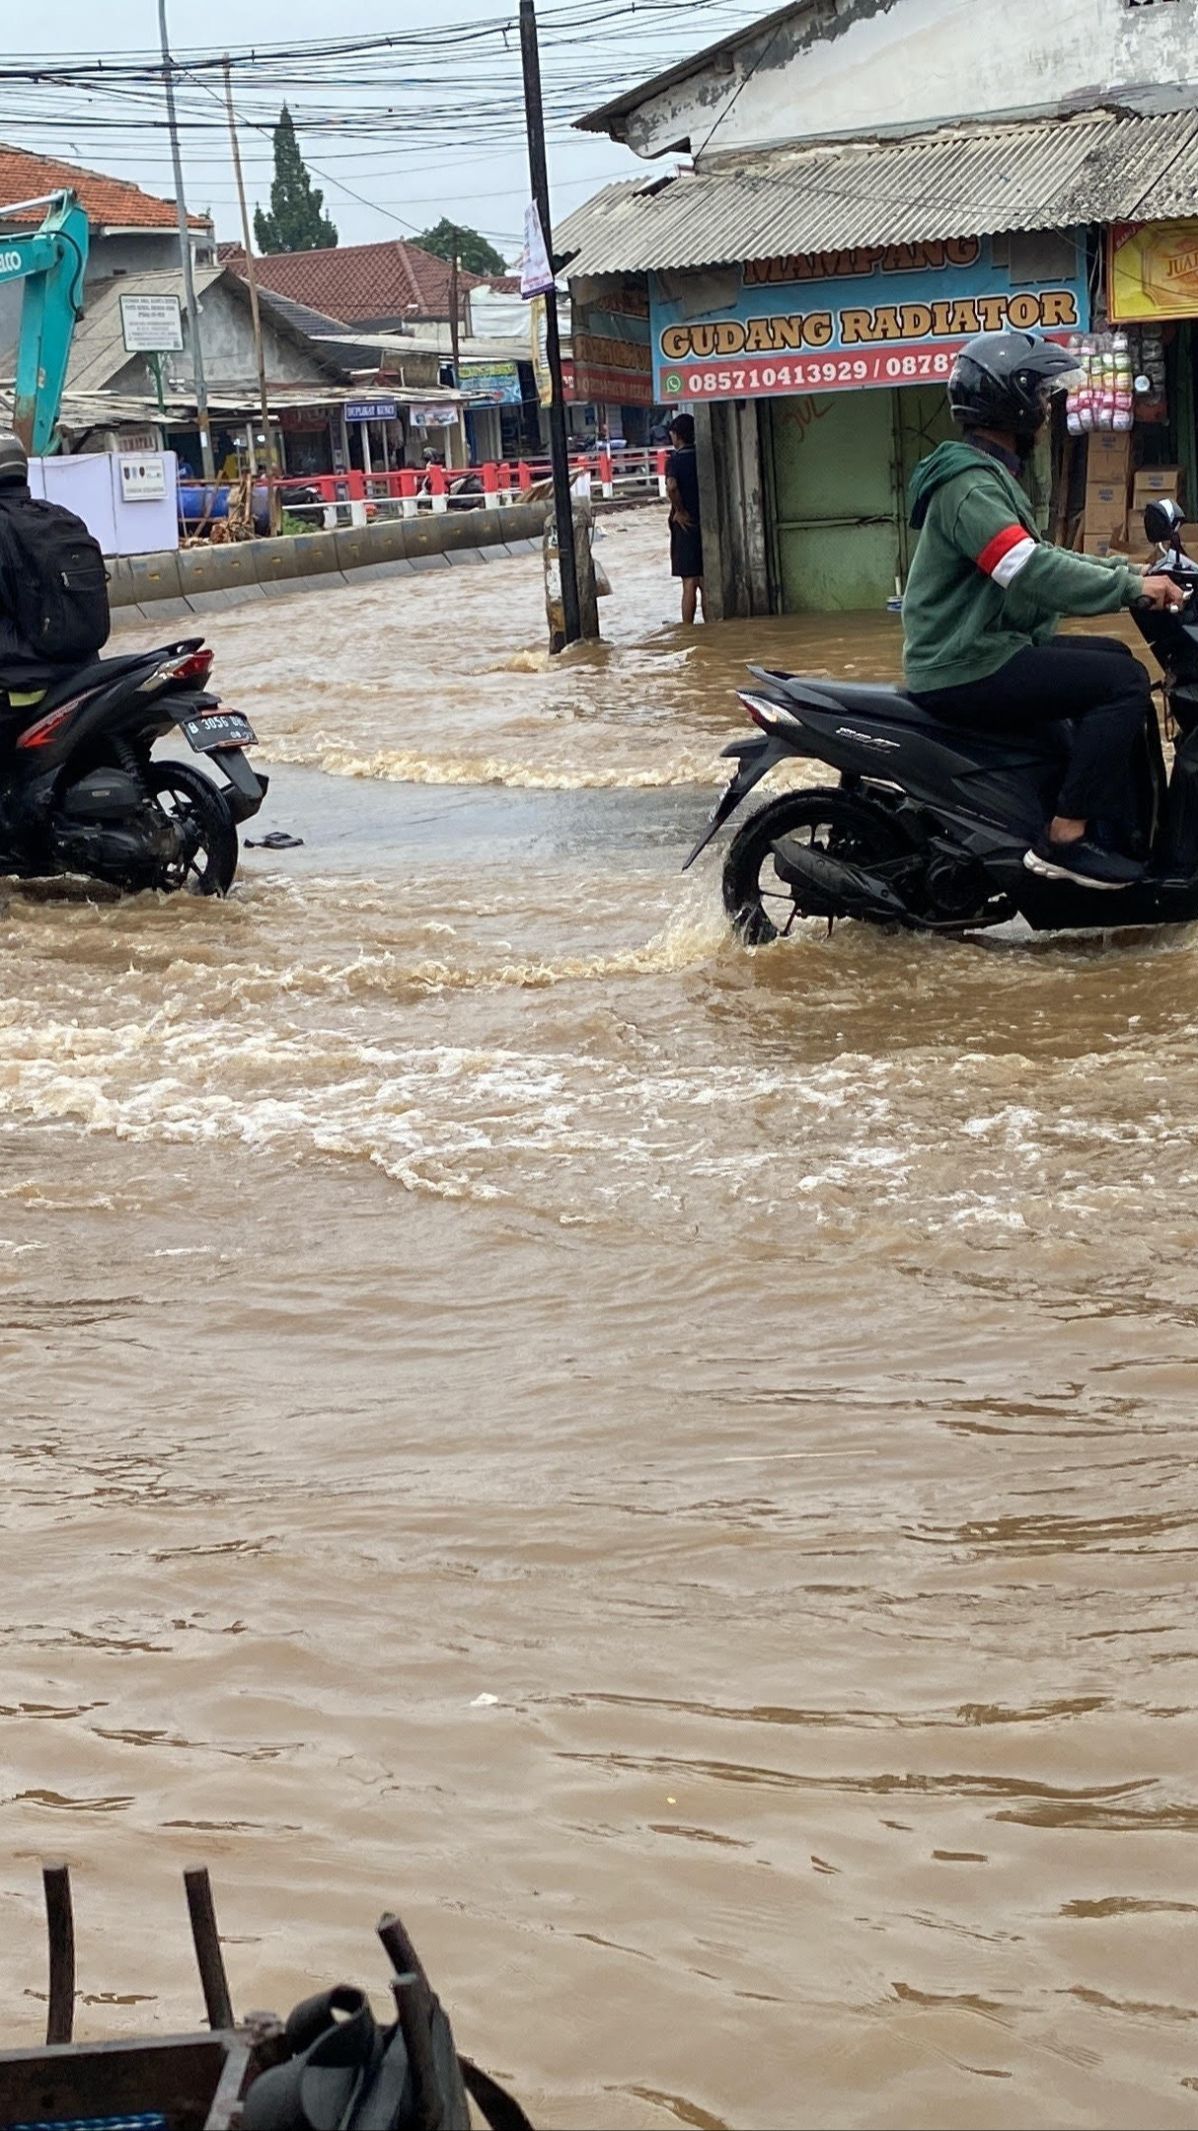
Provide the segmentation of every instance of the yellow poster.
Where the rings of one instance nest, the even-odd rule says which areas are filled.
[[[546,297],[539,296],[531,300],[529,307],[530,315],[531,357],[539,403],[545,409],[552,405],[552,381],[547,358],[547,322]]]
[[[1108,238],[1108,278],[1110,318],[1115,324],[1198,317],[1198,219],[1162,223],[1112,226]]]

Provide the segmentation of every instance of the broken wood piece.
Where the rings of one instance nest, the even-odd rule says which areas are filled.
[[[46,2037],[47,2045],[69,2044],[72,2040],[76,1978],[76,1960],[73,1909],[69,1867],[65,1864],[43,1866],[43,1882],[49,1941],[49,1987]]]
[[[215,2031],[231,2031],[235,2023],[227,1976],[222,1955],[208,1868],[198,1867],[185,1870],[184,1879],[193,1939],[204,1996],[206,2012],[210,2028]]]

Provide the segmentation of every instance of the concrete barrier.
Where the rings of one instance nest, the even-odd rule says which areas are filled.
[[[480,549],[489,559],[539,546],[548,506],[538,503],[381,520],[369,525],[319,533],[181,549],[175,552],[120,558],[110,561],[110,600],[114,610],[127,609],[132,620],[157,601],[169,602],[168,613],[202,612],[304,587],[306,581],[336,585],[363,571],[375,579],[386,565],[403,565],[385,573],[398,575],[447,565],[449,555]]]

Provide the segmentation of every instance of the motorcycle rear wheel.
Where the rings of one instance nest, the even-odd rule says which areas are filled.
[[[761,808],[744,823],[730,845],[723,875],[723,898],[727,912],[747,946],[762,946],[790,930],[796,919],[807,915],[793,888],[782,881],[773,862],[772,847],[781,837],[797,835],[828,853],[868,868],[903,855],[910,848],[907,838],[882,807],[869,800],[834,790],[821,788],[784,794]]]
[[[237,826],[219,789],[207,775],[189,764],[169,761],[153,761],[145,774],[147,788],[159,808],[190,833],[191,854],[163,866],[154,885],[164,892],[186,892],[199,896],[225,896],[234,881],[240,856]]]

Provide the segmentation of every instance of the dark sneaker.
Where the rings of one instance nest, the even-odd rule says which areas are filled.
[[[1143,879],[1144,867],[1138,862],[1109,850],[1087,837],[1068,842],[1056,842],[1044,836],[1025,854],[1024,865],[1028,870],[1046,879],[1068,882],[1088,888],[1109,891],[1130,887]]]

